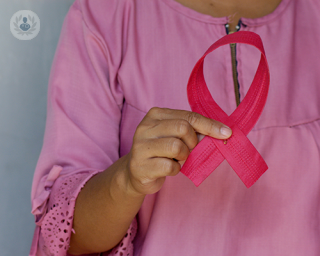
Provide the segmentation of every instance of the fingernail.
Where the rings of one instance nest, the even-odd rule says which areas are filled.
[[[224,126],[220,128],[220,132],[222,135],[226,137],[230,137],[232,133],[232,131],[229,127],[225,126]]]

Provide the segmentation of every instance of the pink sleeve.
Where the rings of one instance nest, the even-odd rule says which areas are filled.
[[[124,96],[117,80],[117,72],[120,65],[124,47],[124,41],[122,32],[125,26],[123,16],[125,11],[116,0],[107,1],[103,0],[88,1],[76,0],[65,18],[51,70],[48,91],[47,120],[43,146],[34,175],[31,198],[32,202],[32,212],[35,217],[36,227],[30,253],[31,256],[53,255],[58,256],[67,255],[71,232],[76,232],[72,227],[73,215],[76,198],[81,189],[92,176],[106,169],[119,158],[119,127]],[[133,250],[132,243],[137,227],[135,219],[128,231],[127,235],[117,248],[112,251],[110,255],[118,255],[120,251],[131,255]]]

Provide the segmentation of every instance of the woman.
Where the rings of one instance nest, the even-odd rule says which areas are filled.
[[[32,194],[33,211],[37,225],[30,255],[85,255],[173,255],[253,256],[260,255],[319,255],[319,196],[319,130],[320,104],[318,99],[320,74],[317,53],[320,40],[318,30],[320,5],[317,0],[223,0],[177,0],[123,0],[95,1],[77,0],[70,9],[63,26],[49,81],[48,114],[44,144],[35,173]],[[181,165],[198,142],[197,133],[220,139],[227,139],[233,132],[223,124],[190,111],[186,93],[186,86],[192,68],[210,45],[228,33],[240,30],[255,32],[261,36],[269,63],[271,78],[268,100],[261,117],[248,137],[270,168],[250,189],[246,188],[228,164],[223,162],[198,188],[180,172]],[[214,98],[227,114],[231,114],[246,94],[258,65],[260,53],[251,46],[238,44],[220,48],[206,58],[204,72],[208,87]]]

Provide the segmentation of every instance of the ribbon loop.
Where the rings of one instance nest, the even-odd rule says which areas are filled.
[[[270,80],[269,70],[261,38],[256,33],[245,31],[242,31],[227,35],[220,39],[211,46],[196,64],[190,76],[187,88],[188,100],[192,110],[209,118],[222,122],[231,128],[233,132],[232,136],[227,141],[220,140],[206,136],[196,147],[191,153],[182,168],[181,171],[198,186],[226,159],[230,165],[247,187],[252,186],[268,168],[264,160],[246,136],[255,125],[261,114],[267,98]],[[209,91],[204,78],[203,67],[205,57],[210,53],[221,46],[232,43],[242,43],[254,46],[261,52],[261,57],[260,62],[252,83],[244,99],[232,114],[228,116],[213,99]]]

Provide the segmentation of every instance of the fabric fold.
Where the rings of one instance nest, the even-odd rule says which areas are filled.
[[[40,226],[42,222],[45,213],[47,209],[47,205],[48,201],[51,191],[53,185],[55,181],[59,176],[63,168],[61,166],[55,165],[54,165],[50,171],[49,174],[44,176],[41,183],[44,184],[44,190],[36,197],[32,200],[32,209],[31,213],[35,216],[36,220],[36,225]]]

